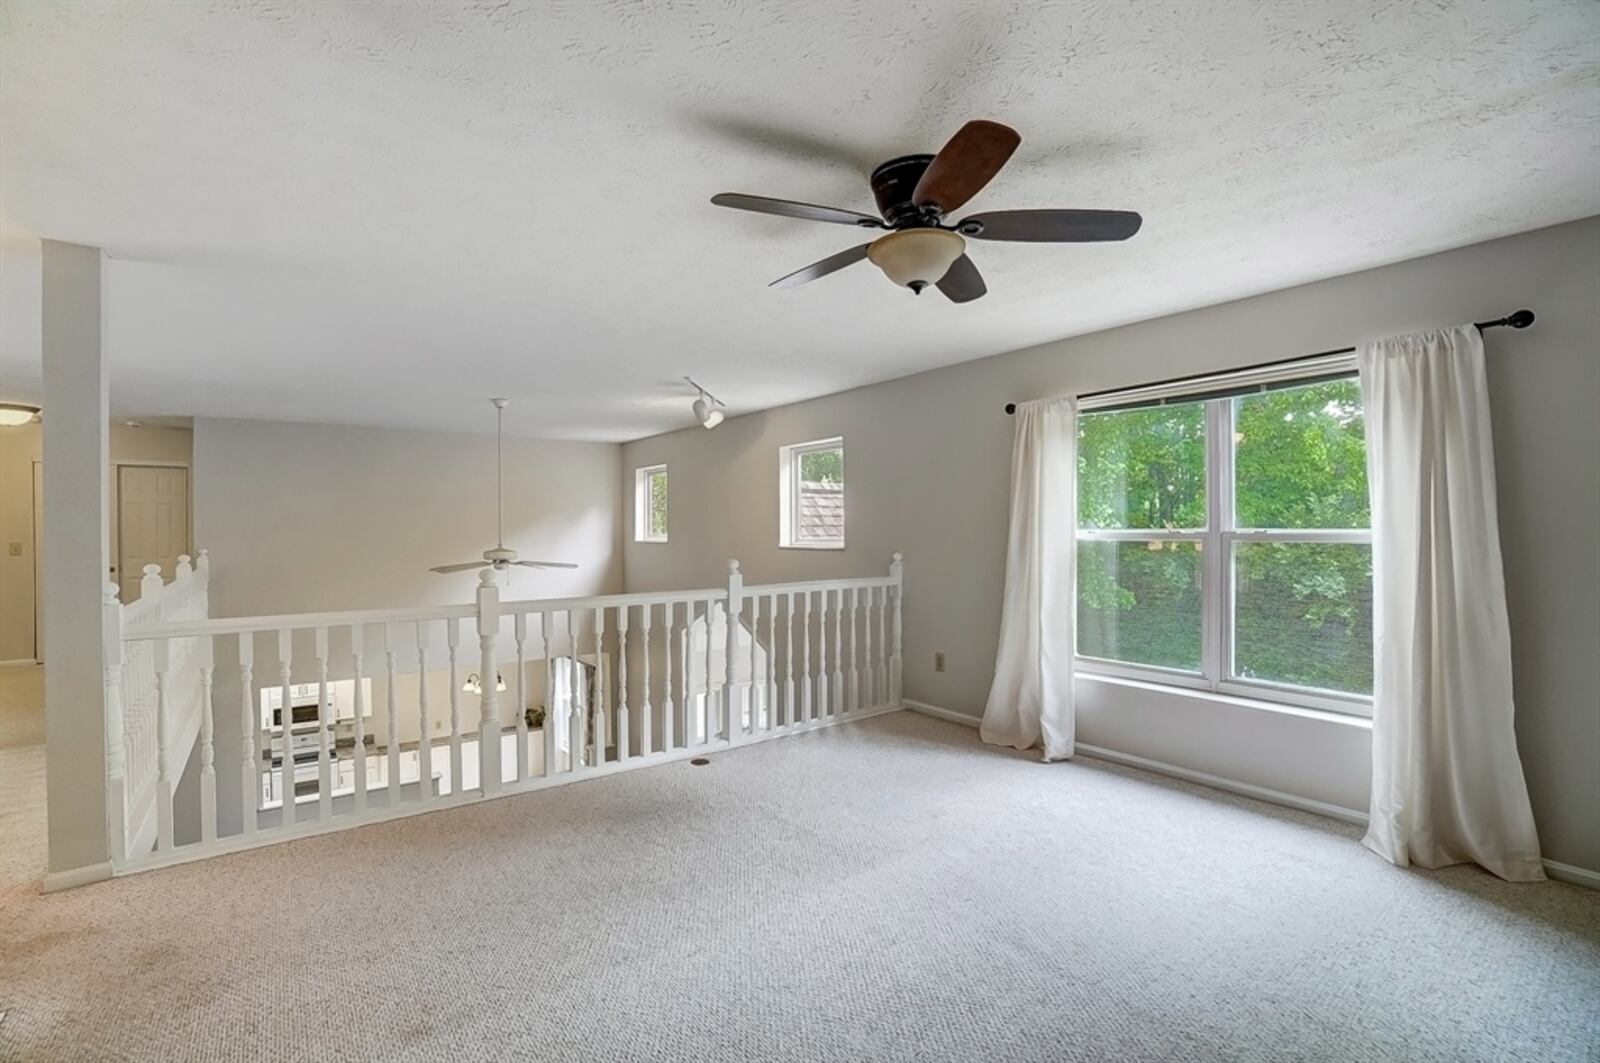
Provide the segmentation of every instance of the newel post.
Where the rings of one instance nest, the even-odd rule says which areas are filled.
[[[102,612],[102,634],[104,650],[104,702],[106,735],[107,809],[110,856],[114,867],[120,868],[127,860],[127,807],[126,768],[128,759],[124,729],[122,697],[123,644],[122,631],[122,607],[118,599],[119,586],[114,582],[106,582],[104,590]]]
[[[192,559],[190,555],[186,554],[180,554],[176,560],[174,581],[187,577],[193,573]]]
[[[902,610],[903,588],[903,562],[901,553],[895,552],[892,556],[890,575],[893,587],[894,604],[892,619],[892,636],[890,666],[890,701],[898,706],[902,700],[901,678],[902,674]]]
[[[498,712],[498,693],[499,679],[496,661],[495,646],[500,624],[500,602],[495,570],[487,566],[480,573],[477,591],[478,625],[481,655],[479,678],[481,709],[479,740],[480,770],[480,788],[485,795],[500,789],[501,739]]]
[[[742,609],[743,581],[738,560],[729,560],[728,565],[728,584],[726,604],[725,677],[723,696],[726,728],[725,736],[731,744],[743,730],[742,710],[736,687],[737,627]],[[708,627],[708,642],[711,633]]]
[[[140,600],[152,603],[148,608],[155,609],[163,590],[163,582],[160,565],[154,563],[143,566],[140,587]],[[160,619],[158,614],[154,619]]]

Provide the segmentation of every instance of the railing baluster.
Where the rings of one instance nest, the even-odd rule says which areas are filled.
[[[829,671],[827,626],[828,616],[828,591],[825,587],[818,590],[817,626],[818,630],[818,664],[815,693],[815,719],[819,720],[828,716],[831,710],[831,681]]]
[[[558,724],[564,719],[562,711],[554,702],[554,675],[555,667],[551,636],[553,625],[550,611],[540,612],[540,634],[542,655],[545,663],[545,680],[544,717],[542,725],[545,751],[544,778],[553,778],[557,773],[557,758],[559,750],[557,739]]]
[[[526,675],[526,660],[527,614],[519,611],[514,618],[514,635],[516,647],[516,663],[517,667],[516,684],[517,711],[516,716],[516,753],[517,763],[514,779],[519,782],[529,778],[529,732],[527,720]]]
[[[801,620],[802,650],[801,687],[796,722],[803,725],[809,723],[814,717],[812,709],[813,690],[811,664],[811,649],[810,626],[812,592],[808,589],[801,594]]]
[[[162,852],[170,851],[174,843],[173,812],[173,784],[170,761],[170,647],[168,638],[154,640],[153,651],[157,695],[156,716],[156,745],[157,767],[156,795],[157,815],[157,850]]]
[[[458,651],[460,631],[460,618],[447,618],[445,622],[447,638],[447,649],[449,680],[448,696],[449,700],[449,746],[450,792],[457,795],[462,789],[461,721],[460,716],[460,680],[458,670]],[[484,686],[493,682],[492,676],[480,675],[480,692]]]
[[[628,635],[631,606],[624,604],[618,606],[618,717],[629,716],[629,734],[633,729],[629,703],[627,666],[628,650]],[[624,731],[619,720],[618,734],[622,735]],[[641,747],[641,754],[648,752]]]
[[[503,742],[499,708],[500,677],[496,655],[496,644],[500,623],[499,592],[493,568],[485,568],[480,572],[477,593],[477,621],[480,649],[480,708],[478,745],[479,759],[479,792],[486,795],[499,791],[501,780]],[[452,676],[452,688],[457,687]]]
[[[591,628],[594,650],[594,703],[590,708],[592,744],[594,749],[594,766],[599,767],[606,763],[606,751],[608,728],[605,714],[604,681],[601,667],[603,658],[601,650],[602,640],[603,609],[591,609]]]
[[[889,679],[887,629],[887,614],[889,602],[890,587],[885,585],[879,589],[878,628],[878,658],[877,665],[879,681],[878,689],[881,705],[892,704],[889,688]]]
[[[764,681],[758,680],[758,669],[760,606],[761,599],[759,595],[749,596],[750,616],[748,627],[750,647],[748,679],[745,688],[745,696],[750,718],[750,732],[753,736],[761,731],[761,711],[760,699],[757,695],[758,681],[762,683],[761,693],[764,697]]]
[[[664,623],[662,633],[663,656],[662,677],[663,700],[662,723],[662,752],[670,753],[675,747],[675,708],[673,694],[674,623],[675,603],[668,601],[663,603]]]
[[[241,832],[246,838],[254,836],[258,828],[258,814],[262,798],[257,743],[259,720],[253,686],[253,633],[247,632],[238,635],[238,654],[241,694],[241,747],[240,781],[241,785]]]
[[[743,606],[742,587],[743,581],[737,560],[730,560],[728,564],[728,591],[725,609],[726,619],[726,637],[723,699],[726,705],[727,737],[731,745],[745,730],[746,726],[738,699],[738,685],[736,671],[737,633],[742,621]]]
[[[641,605],[642,679],[641,716],[640,737],[642,754],[648,756],[655,752],[654,741],[654,722],[651,685],[651,638],[653,606],[647,602]]]
[[[709,744],[716,729],[720,724],[722,710],[719,704],[713,702],[714,669],[713,654],[715,600],[708,598],[705,604],[704,620],[705,624],[705,686],[701,711],[703,722],[702,734],[703,744]]]
[[[767,713],[767,725],[769,730],[779,729],[776,671],[777,643],[775,633],[778,595],[769,593],[766,597],[767,611],[767,632],[765,682]]]
[[[318,750],[318,792],[319,824],[326,824],[332,816],[332,769],[329,744],[328,689],[328,630],[324,625],[315,628],[315,653],[318,683],[317,726]]]
[[[834,627],[834,669],[833,714],[836,718],[843,715],[846,708],[843,661],[845,646],[843,635],[844,589],[839,587],[835,592]]]
[[[850,588],[850,610],[849,615],[850,695],[848,701],[848,706],[852,711],[861,708],[860,670],[857,638],[859,623],[859,588]]]
[[[212,637],[208,635],[196,639],[196,651],[200,680],[200,764],[200,806],[202,843],[211,843],[217,839],[217,792],[214,749],[213,658]]]
[[[627,761],[630,756],[629,744],[630,738],[629,716],[623,707],[619,704],[616,721],[617,751],[617,759],[619,763]]]
[[[873,648],[873,616],[876,588],[869,587],[864,589],[866,600],[863,621],[863,630],[864,640],[863,657],[865,661],[863,687],[867,706],[874,706],[878,704],[875,693],[876,683],[876,669]]]
[[[586,722],[583,700],[583,685],[574,629],[573,609],[566,610],[567,622],[567,664],[569,712],[570,722],[569,739],[572,751],[569,763],[572,772],[577,773],[585,766],[587,745]]]
[[[365,626],[360,623],[350,625],[350,634],[354,688],[353,707],[353,754],[354,810],[358,815],[367,809],[367,772],[365,716],[367,710],[363,662]]]
[[[607,656],[604,650],[606,630],[606,607],[602,606],[594,609],[594,634],[596,713],[598,722],[597,733],[603,736],[610,734],[610,705],[608,696],[609,670],[606,666]],[[622,754],[619,747],[615,756],[620,760]]]
[[[292,742],[292,704],[291,692],[292,670],[292,630],[280,629],[278,633],[280,696],[279,720],[280,726],[280,821],[285,832],[293,831],[296,821],[294,768]]]
[[[889,663],[889,699],[891,704],[899,704],[902,700],[902,619],[901,606],[903,595],[903,562],[901,553],[897,552],[892,555],[890,570],[893,596],[892,637],[892,652]]]
[[[433,799],[433,782],[431,729],[427,688],[427,646],[428,634],[425,621],[418,620],[415,624],[418,662],[418,711],[419,729],[418,758],[418,802],[427,803]]]
[[[402,633],[400,624],[390,623],[384,626],[387,687],[386,694],[387,717],[386,722],[386,774],[386,807],[393,809],[399,806],[402,794],[401,751],[398,730],[399,713],[397,688],[398,682],[397,652]]]

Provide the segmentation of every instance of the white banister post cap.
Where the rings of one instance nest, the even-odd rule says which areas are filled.
[[[898,564],[902,562],[903,558],[902,553],[897,551],[892,554],[892,563]]]
[[[495,586],[497,577],[495,571],[492,566],[481,569],[479,575],[479,585],[486,588]]]
[[[191,555],[186,553],[178,555],[177,562],[181,565],[186,565],[191,563],[192,561]]]
[[[739,572],[740,568],[740,562],[735,559],[730,559],[728,563],[728,572],[731,574]]]
[[[104,587],[103,605],[119,604],[120,587],[116,581],[107,581]]]
[[[149,563],[142,567],[142,572],[145,577],[160,577],[161,573],[161,565],[154,563]]]

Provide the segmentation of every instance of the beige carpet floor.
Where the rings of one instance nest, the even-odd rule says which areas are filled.
[[[1473,869],[1412,873],[1385,866],[1339,824],[1088,760],[1052,765],[981,747],[970,729],[904,713],[720,755],[707,767],[676,764],[41,896],[33,885],[7,885],[0,917],[0,1058],[8,1061],[189,1060],[1594,1060],[1600,1052],[1600,894],[1558,883],[1511,887]],[[18,800],[12,749],[5,749],[5,801]]]

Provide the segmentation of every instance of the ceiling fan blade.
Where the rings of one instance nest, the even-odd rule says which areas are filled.
[[[441,574],[448,574],[482,568],[489,567],[490,563],[482,560],[477,561],[431,567],[429,571]]]
[[[1093,242],[1126,240],[1138,232],[1143,219],[1137,212],[1089,210],[1046,210],[987,211],[964,219],[956,226],[958,232],[973,239],[1028,242]]]
[[[819,278],[866,258],[869,244],[862,244],[833,255],[771,282],[770,287],[786,288],[796,286]]]
[[[844,209],[739,193],[721,193],[712,197],[711,202],[715,205],[800,219],[859,226],[869,228],[884,228],[884,223],[878,217]]]
[[[509,563],[518,566],[539,569],[576,569],[578,565],[571,563],[520,560]]]
[[[973,120],[963,126],[938,153],[920,178],[912,197],[917,206],[935,206],[947,214],[960,208],[982,189],[998,172],[1020,144],[1020,135],[1010,127],[988,120]]]
[[[944,276],[935,285],[947,298],[956,303],[967,303],[986,294],[986,285],[979,271],[968,255],[963,254],[951,266]]]

